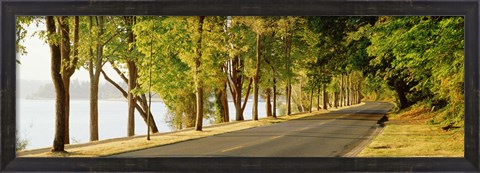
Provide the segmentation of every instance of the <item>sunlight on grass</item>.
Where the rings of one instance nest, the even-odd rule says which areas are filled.
[[[402,115],[394,115],[390,122],[388,122],[383,132],[372,141],[362,152],[357,155],[359,157],[463,157],[464,153],[464,132],[463,127],[455,129],[451,129],[447,131],[442,129],[442,125],[429,125],[426,123],[430,118],[435,116],[434,114],[428,111],[416,109],[402,113]]]

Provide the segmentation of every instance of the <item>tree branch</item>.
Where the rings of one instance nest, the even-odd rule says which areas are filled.
[[[249,83],[247,90],[247,92],[245,96],[243,105],[242,106],[242,112],[244,112],[244,108],[245,109],[249,94],[250,94],[251,87],[253,80],[253,78],[250,78]]]
[[[122,73],[124,72],[122,72],[114,65],[112,61],[110,61],[110,63],[112,66],[112,67],[117,73],[124,81],[126,83],[128,83],[128,78],[126,78],[126,76]]]

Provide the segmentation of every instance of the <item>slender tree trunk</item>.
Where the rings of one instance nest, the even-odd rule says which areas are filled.
[[[361,84],[359,84],[358,87],[358,101],[357,101],[359,104],[363,101],[361,101],[363,98],[363,96],[361,92]]]
[[[140,99],[137,95],[136,99],[137,101],[140,100],[141,105],[144,111],[139,111],[140,112],[142,116],[142,117],[147,125],[149,124],[150,125],[150,129],[152,132],[153,133],[157,133],[159,132],[156,124],[153,117],[152,111],[149,109],[148,109],[148,105],[146,97],[146,95],[141,95]],[[147,120],[149,117],[150,121],[148,123]],[[148,114],[147,115],[147,110],[148,110]],[[139,110],[139,108],[136,109]],[[143,112],[143,115],[142,113]]]
[[[288,35],[285,40],[285,52],[287,61],[286,62],[287,79],[286,88],[286,102],[287,100],[286,107],[287,115],[291,115],[291,87],[292,89],[291,82],[290,63],[291,42],[292,37],[291,35]],[[288,27],[286,32],[291,32],[289,31],[288,31]]]
[[[64,109],[65,103],[65,89],[62,81],[62,77],[60,73],[61,69],[61,52],[60,47],[56,44],[49,41],[49,44],[51,56],[51,73],[56,95],[55,108],[56,119],[55,120],[55,131],[52,151],[64,151],[65,137],[65,107]],[[55,22],[53,16],[46,16],[46,23],[47,31],[50,36],[56,33],[56,29]]]
[[[204,20],[205,16],[199,16],[198,19],[199,21],[197,31],[200,35],[200,38],[197,43],[197,56],[195,60],[195,68],[196,96],[196,109],[197,107],[196,114],[197,112],[196,117],[195,129],[198,131],[202,131],[203,121],[203,104],[204,106],[203,99],[203,84],[202,79],[199,78],[200,72],[201,74],[200,68],[201,64],[200,60],[202,56],[202,50],[201,46],[202,42],[202,37]]]
[[[260,54],[261,49],[261,45],[260,41],[261,35],[257,33],[256,38],[256,69],[254,79],[254,97],[252,115],[252,119],[254,120],[258,120],[258,95],[259,85],[260,71],[260,67],[261,61],[260,60],[261,52]]]
[[[137,96],[136,97],[137,103],[134,103],[134,105],[137,110],[140,114],[144,121],[146,125],[148,125],[147,120],[147,116],[146,112],[148,104],[146,100],[146,98],[143,94],[143,97],[145,97],[145,100],[142,99],[144,98]],[[101,72],[103,75],[106,81],[107,81],[120,91],[125,98],[129,98],[128,97],[127,91],[126,91],[119,85],[107,76],[105,72],[102,70]],[[158,129],[151,113],[150,111],[150,126],[152,133],[158,133]],[[140,102],[140,106],[139,104]]]
[[[334,92],[334,107],[337,108],[338,108],[339,103],[338,105],[339,99],[338,101],[339,96],[338,98],[339,94],[338,92]]]
[[[328,98],[326,90],[326,84],[323,84],[323,88],[322,86],[323,90],[323,109],[327,110],[327,105],[328,100],[327,96]]]
[[[287,99],[286,97],[287,101],[287,115],[291,115],[291,84],[288,84],[287,86],[286,95]]]
[[[320,101],[321,92],[321,88],[322,87],[318,86],[317,91],[317,111],[321,109],[320,106],[321,102]]]
[[[127,136],[134,136],[135,132],[135,117],[134,119],[135,111],[136,99],[132,92],[136,87],[137,83],[137,77],[138,73],[137,68],[135,62],[131,59],[134,57],[129,57],[129,59],[127,59],[127,65],[129,77],[128,84],[128,94],[127,98],[128,104],[128,121]],[[133,16],[125,16],[124,19],[125,23],[127,26],[127,45],[134,43],[134,35],[132,31],[133,23],[134,25],[135,17]],[[131,52],[133,49],[129,47],[128,46],[127,51],[127,52]]]
[[[249,95],[250,93],[253,80],[253,78],[250,78],[246,93],[246,95],[245,95],[242,107],[242,116],[244,111],[244,110],[246,106],[246,104],[248,100]]]
[[[147,114],[146,112],[148,108],[148,103],[145,95],[140,95],[142,96],[136,96],[135,99],[138,103],[134,103],[135,107],[142,117],[147,125],[148,125],[147,118]],[[104,76],[104,78],[118,89],[127,100],[128,100],[128,92],[126,91],[115,82],[108,77],[106,73],[102,70],[101,72]],[[158,133],[158,129],[155,122],[153,118],[153,113],[152,115],[151,110],[148,115],[150,116],[150,126],[152,133]],[[113,66],[113,68],[122,79],[125,83],[129,84],[129,81],[117,67]],[[138,77],[138,72],[137,75]]]
[[[350,94],[349,79],[350,78],[348,73],[346,76],[346,98],[347,106],[348,106],[352,105],[350,103],[350,99],[351,95]]]
[[[275,119],[277,117],[276,112],[276,108],[277,102],[276,104],[277,98],[276,84],[276,80],[275,73],[274,71],[273,86],[273,108],[272,112],[273,111],[272,115]]]
[[[353,104],[357,104],[357,90],[355,84],[353,87],[353,92],[352,90],[353,94]]]
[[[299,94],[300,98],[299,105],[300,103],[301,112],[305,112],[305,109],[303,103],[303,83],[301,77],[300,79],[300,92]]]
[[[313,104],[313,86],[310,92],[310,101],[309,112],[311,113],[312,112]]]
[[[271,90],[268,86],[265,91],[266,103],[266,111],[267,117],[271,117],[272,115],[272,107],[270,98],[271,96]]]
[[[215,96],[215,100],[216,118],[219,119],[215,121],[218,123],[223,122],[228,122],[228,107],[224,107],[229,105],[226,102],[226,98],[225,89],[223,85],[222,88],[217,88],[214,94]]]
[[[285,87],[285,91],[286,107],[286,115],[290,115],[291,110],[290,105],[291,107],[289,96],[289,88],[288,81]]]
[[[98,134],[98,88],[99,78],[102,66],[103,52],[103,43],[98,39],[96,47],[96,52],[95,63],[93,63],[93,56],[90,62],[89,72],[90,76],[90,141],[96,141],[99,139]],[[98,38],[102,37],[104,30],[103,23],[103,16],[96,17],[98,26]]]
[[[340,99],[340,107],[343,107],[344,105],[344,101],[343,94],[344,96],[343,85],[344,85],[343,80],[343,76],[344,75],[340,74],[340,97],[339,95]]]
[[[350,76],[349,81],[350,98],[351,96],[350,101],[350,105],[353,105],[354,103],[354,95],[353,80],[353,76],[351,72]]]
[[[226,89],[227,85],[225,82],[224,85],[221,91],[221,100],[222,108],[223,122],[229,122],[230,117],[229,116],[229,108],[227,96],[227,92]]]

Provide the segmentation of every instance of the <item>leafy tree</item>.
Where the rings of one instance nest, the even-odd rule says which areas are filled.
[[[152,133],[157,133],[158,129],[152,115],[151,111],[147,114],[148,108],[147,96],[144,94],[135,94],[134,90],[137,88],[138,69],[137,65],[138,63],[138,59],[144,57],[137,49],[135,42],[135,36],[132,29],[137,22],[142,17],[130,16],[123,16],[119,17],[113,17],[111,22],[115,22],[119,29],[120,29],[114,40],[113,38],[107,46],[107,56],[108,61],[112,66],[115,71],[128,86],[127,91],[114,81],[102,70],[101,72],[105,79],[119,90],[128,102],[128,122],[127,135],[134,135],[134,110],[136,109],[140,114],[146,124],[149,125]],[[126,70],[127,75],[123,72]]]
[[[228,61],[229,77],[228,83],[235,107],[236,113],[236,120],[240,121],[244,120],[243,114],[251,88],[253,80],[248,74],[248,66],[246,66],[246,62],[249,57],[253,57],[254,52],[253,49],[255,34],[250,30],[249,30],[247,25],[245,25],[243,17],[234,16],[229,18],[229,25],[227,28],[227,42],[228,46],[227,50],[230,60]],[[245,86],[247,91],[243,94],[244,88]],[[242,96],[244,96],[243,103],[242,102]],[[245,80],[249,80],[248,84]]]

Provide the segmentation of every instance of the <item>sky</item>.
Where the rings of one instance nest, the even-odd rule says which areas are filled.
[[[32,33],[37,30],[45,30],[45,25],[39,25],[38,28],[35,24],[31,24],[33,25],[28,26],[27,37],[22,44],[26,47],[27,54],[23,55],[17,54],[17,59],[20,60],[21,64],[17,64],[17,79],[26,80],[48,81],[52,82],[51,71],[50,73],[51,64],[50,49],[48,45],[42,40],[37,36],[31,37]],[[88,71],[82,68],[76,71],[70,79],[72,80],[78,79],[80,81],[89,81]],[[111,67],[108,63],[103,68],[108,75],[115,81],[122,80]],[[101,76],[101,81],[103,80],[103,76]]]

